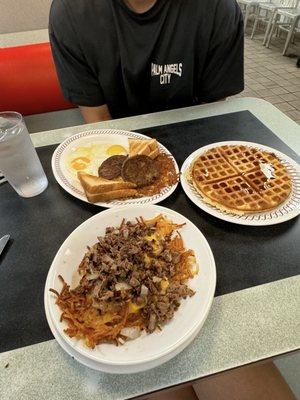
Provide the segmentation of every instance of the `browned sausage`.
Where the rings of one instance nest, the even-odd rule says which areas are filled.
[[[137,155],[127,159],[124,163],[122,167],[122,178],[126,181],[133,182],[139,187],[145,186],[151,184],[154,180],[158,178],[160,174],[159,166],[154,160],[149,157],[145,155]]]
[[[99,177],[110,180],[115,179],[121,176],[121,174],[122,166],[127,157],[123,155],[115,155],[108,158],[103,162],[99,168],[98,173]]]

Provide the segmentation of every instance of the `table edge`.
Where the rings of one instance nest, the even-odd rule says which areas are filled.
[[[180,122],[227,114],[242,111],[249,111],[296,152],[300,154],[300,128],[298,124],[292,120],[270,103],[264,100],[255,98],[247,97],[243,98],[236,98],[221,102],[207,104],[143,115],[90,124],[80,125],[30,134],[34,145],[38,147],[53,144],[57,144],[76,133],[96,129],[111,129],[136,130]]]
[[[5,399],[9,399],[12,389],[16,400],[26,398],[21,390],[25,385],[30,399],[42,397],[42,393],[47,393],[48,400],[59,398],[58,394],[64,391],[65,398],[92,400],[95,393],[101,393],[101,400],[123,400],[181,384],[238,367],[294,351],[300,348],[300,340],[299,319],[295,318],[299,314],[298,305],[300,301],[300,282],[299,275],[270,283],[223,295],[215,298],[211,311],[200,333],[192,344],[174,359],[159,367],[144,373],[120,376],[106,374],[94,371],[81,365],[66,354],[54,340],[10,351],[0,354],[0,384]],[[51,378],[41,386],[39,383],[43,380],[45,363],[51,366]],[[85,388],[86,392],[79,391],[77,395],[72,392],[76,379]],[[86,378],[95,389],[94,393],[89,392]],[[14,380],[13,389],[7,384]],[[135,385],[138,377],[140,385]],[[3,368],[9,362],[9,368]],[[52,382],[56,382],[54,388]]]

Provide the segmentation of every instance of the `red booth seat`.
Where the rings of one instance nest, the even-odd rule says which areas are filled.
[[[17,111],[24,115],[29,115],[72,108],[74,106],[64,99],[60,88],[53,61],[49,42],[39,44],[20,46],[0,49],[0,111]]]

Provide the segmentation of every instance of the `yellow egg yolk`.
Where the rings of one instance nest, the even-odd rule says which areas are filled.
[[[70,162],[72,168],[77,171],[84,170],[90,163],[90,159],[86,157],[78,157],[74,159]]]
[[[109,156],[118,155],[126,155],[127,153],[126,149],[123,146],[119,145],[113,145],[109,147],[106,152]]]

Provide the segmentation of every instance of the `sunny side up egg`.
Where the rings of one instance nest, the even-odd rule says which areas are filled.
[[[116,144],[103,143],[99,144],[91,143],[90,145],[73,148],[68,155],[66,161],[66,165],[68,170],[72,175],[77,176],[77,172],[80,171],[94,175],[98,176],[98,170],[103,161],[109,157],[115,155],[127,155],[128,152],[123,146]]]

